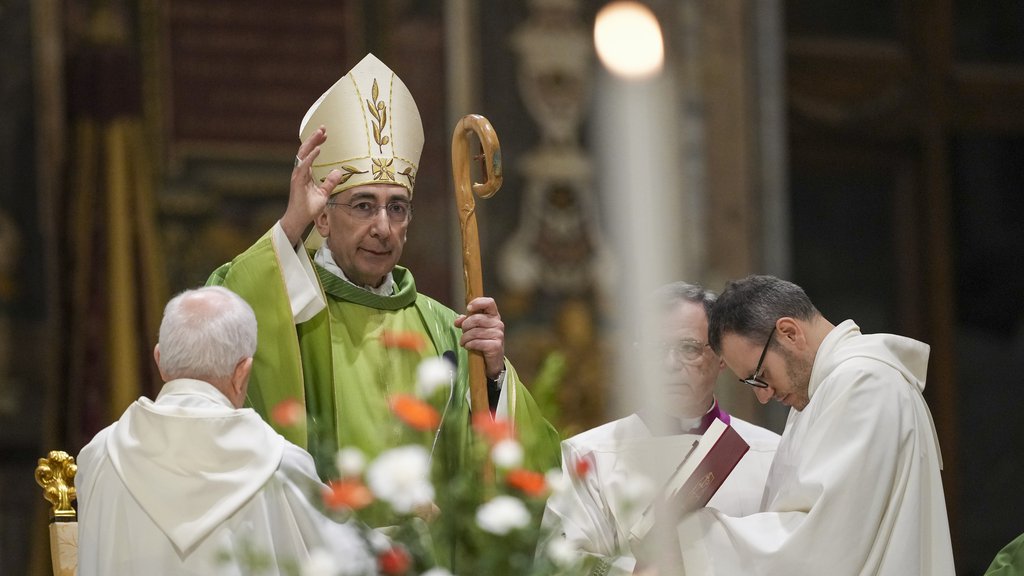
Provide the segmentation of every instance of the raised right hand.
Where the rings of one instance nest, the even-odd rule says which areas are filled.
[[[293,170],[291,178],[288,204],[284,215],[280,221],[282,228],[292,245],[296,246],[302,239],[302,234],[313,220],[322,212],[331,193],[341,180],[342,174],[339,170],[332,170],[322,182],[317,182],[313,177],[311,166],[320,153],[320,147],[327,139],[325,126],[321,126],[301,144],[296,155],[297,162]]]

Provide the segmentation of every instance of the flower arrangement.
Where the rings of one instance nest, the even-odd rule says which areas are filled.
[[[327,514],[340,521],[355,520],[369,548],[376,555],[378,573],[391,576],[434,576],[504,574],[528,576],[579,573],[578,556],[559,539],[549,541],[540,523],[547,497],[566,486],[559,469],[542,473],[524,468],[524,450],[512,425],[489,414],[473,415],[463,467],[443,479],[442,489],[436,489],[432,477],[432,446],[423,446],[423,439],[438,430],[444,415],[435,407],[438,398],[448,399],[454,377],[452,364],[442,358],[428,358],[419,364],[415,394],[396,394],[388,399],[390,411],[408,431],[406,440],[370,459],[356,447],[342,447],[335,455],[333,465],[336,474],[319,500]],[[339,564],[333,555],[317,554],[299,568],[300,576],[351,575],[350,567]],[[419,350],[415,338],[407,334],[387,335],[389,345],[406,350]],[[295,410],[286,402],[273,409],[272,416],[280,426],[296,420]],[[362,520],[384,517],[394,520],[385,527],[371,530]]]
[[[473,432],[481,441],[477,447],[483,457],[472,459],[480,466],[448,480],[447,498],[439,500],[430,478],[429,452],[424,447],[414,444],[404,444],[383,452],[369,463],[357,448],[344,448],[338,452],[336,460],[339,477],[329,482],[322,499],[323,507],[337,519],[360,519],[360,511],[375,503],[387,505],[400,522],[383,530],[391,545],[378,551],[378,569],[381,574],[396,576],[418,574],[441,576],[453,574],[442,563],[434,549],[441,539],[458,543],[453,570],[460,574],[503,574],[532,575],[553,574],[571,565],[572,559],[566,554],[550,556],[538,555],[536,549],[543,536],[540,521],[546,498],[561,483],[561,472],[556,470],[543,474],[522,468],[523,450],[508,423],[485,416],[474,419]],[[434,419],[431,405],[415,398],[404,398],[391,404],[394,414],[413,430]]]

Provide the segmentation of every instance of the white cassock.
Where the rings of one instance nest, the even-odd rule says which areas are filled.
[[[269,574],[283,573],[307,560],[314,549],[323,549],[347,567],[345,574],[376,566],[354,526],[331,521],[310,504],[309,498],[319,498],[324,486],[318,479],[311,456],[276,433],[251,409],[235,409],[223,394],[207,382],[179,378],[165,384],[155,402],[143,397],[131,405],[117,422],[101,431],[79,454],[76,480],[79,516],[79,576],[106,576],[152,574],[175,575],[248,574],[238,563],[217,561],[221,554],[237,557],[249,551],[269,561]]]
[[[679,534],[686,575],[808,575],[951,576],[955,572],[941,477],[939,448],[930,413],[923,397],[929,346],[907,338],[887,334],[863,335],[853,321],[847,320],[832,330],[823,341],[813,362],[808,391],[810,401],[802,411],[791,410],[768,480],[764,512],[740,518],[712,509],[699,510],[679,523]]]
[[[551,541],[563,535],[568,544],[582,555],[597,557],[604,565],[602,574],[631,574],[636,562],[630,539],[630,532],[659,489],[683,460],[697,436],[692,434],[655,436],[639,416],[634,414],[587,431],[561,442],[563,478],[571,479],[571,486],[548,499],[544,515],[544,528],[550,531],[550,539],[542,544],[537,554],[544,554]],[[759,510],[769,469],[779,441],[778,434],[731,416],[728,422],[751,447],[707,504],[740,515],[753,513]],[[589,461],[589,471],[578,477],[574,470],[579,461]]]

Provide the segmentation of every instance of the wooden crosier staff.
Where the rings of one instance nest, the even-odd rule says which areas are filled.
[[[463,117],[455,127],[452,140],[452,162],[457,208],[460,221],[465,289],[465,300],[467,304],[483,293],[478,230],[476,216],[474,194],[485,199],[495,195],[503,182],[500,145],[495,131],[487,119],[479,115],[471,114]],[[489,414],[489,409],[484,358],[480,352],[470,351],[468,368],[472,414]],[[481,144],[484,167],[484,183],[472,182],[470,147],[470,140],[474,133]]]

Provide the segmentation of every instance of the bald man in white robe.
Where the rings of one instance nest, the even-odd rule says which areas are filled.
[[[225,288],[204,288],[180,294],[167,305],[155,356],[165,383],[155,401],[141,397],[113,424],[100,432],[79,454],[76,484],[79,512],[79,576],[248,574],[254,567],[245,563],[256,559],[267,567],[261,574],[295,573],[318,549],[334,557],[343,574],[373,573],[377,565],[354,526],[332,521],[311,504],[309,498],[320,498],[323,490],[310,454],[281,437],[252,410],[243,407],[256,339],[256,320],[248,304]]]

